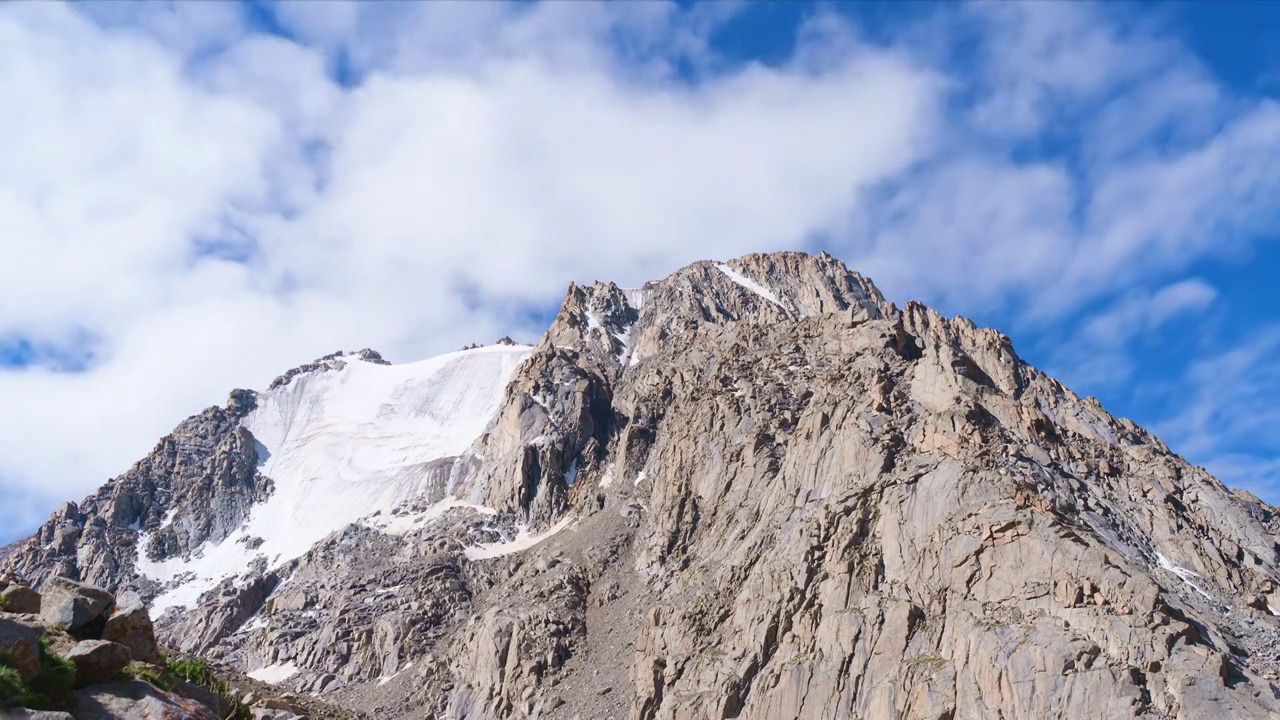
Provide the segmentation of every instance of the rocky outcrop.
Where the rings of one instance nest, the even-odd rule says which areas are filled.
[[[310,717],[316,720],[352,720],[360,716],[313,701],[299,701],[294,695],[238,687],[254,682],[187,658],[178,663],[162,658],[156,646],[154,630],[144,608],[128,604],[97,629],[122,641],[82,637],[95,627],[91,621],[73,629],[62,618],[79,619],[115,605],[115,598],[99,589],[79,585],[64,578],[52,578],[45,583],[45,607],[66,611],[41,616],[0,610],[0,719],[25,718],[40,720],[136,720],[140,718],[203,720],[211,718],[249,717],[254,707],[280,713],[281,708],[294,710],[284,717]],[[18,586],[12,577],[4,578],[9,588]]]
[[[153,626],[146,607],[139,603],[135,602],[123,608],[116,608],[106,622],[103,631],[103,639],[122,645],[129,650],[131,658],[146,663],[157,664],[161,663],[161,655]]]
[[[43,628],[37,623],[25,618],[19,618],[7,613],[0,613],[0,652],[4,653],[8,664],[18,671],[23,680],[30,681],[41,671],[40,640],[44,633]]]
[[[184,555],[205,542],[219,542],[245,519],[251,506],[271,493],[271,482],[257,473],[257,455],[252,435],[237,422],[254,407],[251,391],[234,391],[225,408],[210,408],[184,421],[143,460],[78,505],[68,502],[6,559],[6,565],[37,584],[51,576],[61,576],[100,586],[114,592],[130,588],[138,578],[135,568],[139,552],[155,560]],[[150,533],[150,543],[140,549],[137,542],[143,533]],[[134,588],[145,593],[149,587]]]
[[[103,589],[79,583],[64,577],[49,577],[40,590],[40,618],[46,624],[63,629],[70,633],[90,637],[99,637],[114,606],[114,596]]]
[[[433,465],[429,492],[389,514],[364,518],[275,569],[249,568],[159,624],[160,640],[288,687],[384,717],[522,718],[627,717],[637,720],[688,718],[1265,718],[1280,715],[1280,528],[1273,507],[1219,483],[1130,421],[1118,419],[1022,361],[1006,336],[912,302],[900,309],[831,256],[783,253],[695,264],[635,291],[606,284],[572,285],[554,322],[510,380],[500,409],[468,453]],[[199,551],[226,534],[271,481],[252,474],[254,445],[233,418],[254,400],[250,394],[209,415],[198,434],[184,435],[189,462],[148,466],[175,474],[156,508],[109,522],[99,501],[66,508],[10,561],[36,578],[120,567],[109,587],[127,586],[132,521],[161,538],[139,552],[170,556]],[[339,355],[294,374],[336,371]],[[115,486],[141,487],[136,473]]]

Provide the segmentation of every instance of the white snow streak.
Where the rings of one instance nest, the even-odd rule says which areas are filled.
[[[453,353],[411,364],[386,366],[347,356],[345,368],[299,375],[287,385],[261,395],[257,407],[243,422],[259,443],[260,471],[275,482],[269,500],[253,508],[247,522],[219,544],[202,546],[189,561],[178,557],[157,563],[140,556],[138,572],[159,582],[182,581],[152,603],[152,613],[157,616],[169,607],[190,605],[225,578],[241,574],[260,555],[272,568],[301,556],[326,535],[380,511],[385,514],[424,491],[429,462],[462,454],[479,436],[499,408],[508,379],[531,350],[524,346],[492,346]],[[388,522],[388,530],[406,531],[449,508],[437,506],[414,520]],[[252,550],[242,541],[260,537],[261,546]],[[462,505],[451,498],[449,507]]]
[[[735,271],[727,265],[723,264],[717,264],[716,267],[733,281],[779,307],[783,307],[782,303],[771,290],[759,283]]]
[[[1196,573],[1180,566],[1175,565],[1162,554],[1158,552],[1156,554],[1159,567],[1172,573],[1181,579],[1189,586],[1205,598],[1212,600],[1211,596],[1191,579],[1200,577]]]
[[[508,555],[531,548],[569,526],[573,518],[566,517],[547,530],[537,535],[530,535],[526,526],[520,526],[516,537],[510,541],[486,544],[465,548],[464,553],[469,560],[489,559]]]

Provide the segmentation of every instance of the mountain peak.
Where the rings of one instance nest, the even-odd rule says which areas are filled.
[[[386,718],[436,714],[466,719],[629,713],[634,720],[685,717],[1275,717],[1280,707],[1271,681],[1280,680],[1280,517],[1257,499],[1228,489],[1129,420],[1117,419],[1019,358],[1007,336],[913,302],[897,309],[870,282],[827,254],[775,253],[695,263],[635,290],[609,283],[573,284],[548,332],[532,347],[500,344],[392,367],[333,354],[286,376],[263,394],[244,393],[183,423],[137,466],[48,523],[4,562],[35,579],[64,574],[136,594],[167,612],[156,627],[165,641],[305,692],[381,705]]]

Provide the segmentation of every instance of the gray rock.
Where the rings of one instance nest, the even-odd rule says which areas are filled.
[[[124,668],[132,659],[128,647],[105,640],[82,640],[65,653],[64,657],[74,663],[76,670],[76,682],[78,687],[107,682],[117,677]]]
[[[36,613],[40,612],[41,598],[39,593],[27,586],[19,584],[11,584],[0,592],[0,610],[10,613]]]
[[[153,625],[146,608],[140,604],[132,604],[126,607],[116,609],[106,623],[103,634],[104,639],[120,644],[128,648],[133,659],[142,662],[157,664],[161,663],[161,655],[155,635]]]
[[[71,633],[84,633],[92,636],[100,633],[114,604],[114,598],[111,593],[100,588],[76,582],[67,578],[55,576],[47,579],[41,587],[40,617],[43,622]]]
[[[16,618],[0,616],[0,651],[7,655],[10,661],[24,679],[29,680],[39,673],[41,668],[40,651],[40,640],[44,630],[39,625]]]
[[[76,720],[219,720],[218,716],[202,705],[192,700],[168,694],[141,680],[124,683],[113,683],[92,686],[75,692]]]
[[[0,709],[0,720],[76,720],[70,713],[55,711],[32,710],[20,708],[12,709]]]

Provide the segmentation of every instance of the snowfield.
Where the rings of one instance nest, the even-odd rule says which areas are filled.
[[[480,436],[498,410],[509,378],[531,351],[531,347],[498,345],[453,353],[410,364],[383,365],[345,356],[345,368],[301,374],[284,386],[259,395],[258,407],[242,421],[259,443],[260,471],[275,482],[270,499],[254,508],[245,524],[219,544],[202,547],[191,559],[173,558],[157,563],[140,556],[137,570],[147,577],[164,583],[180,577],[182,583],[154,600],[151,613],[158,617],[167,607],[188,606],[223,579],[243,573],[254,559],[262,556],[272,568],[301,556],[326,535],[382,510],[384,514],[424,490],[431,462],[462,454]]]

